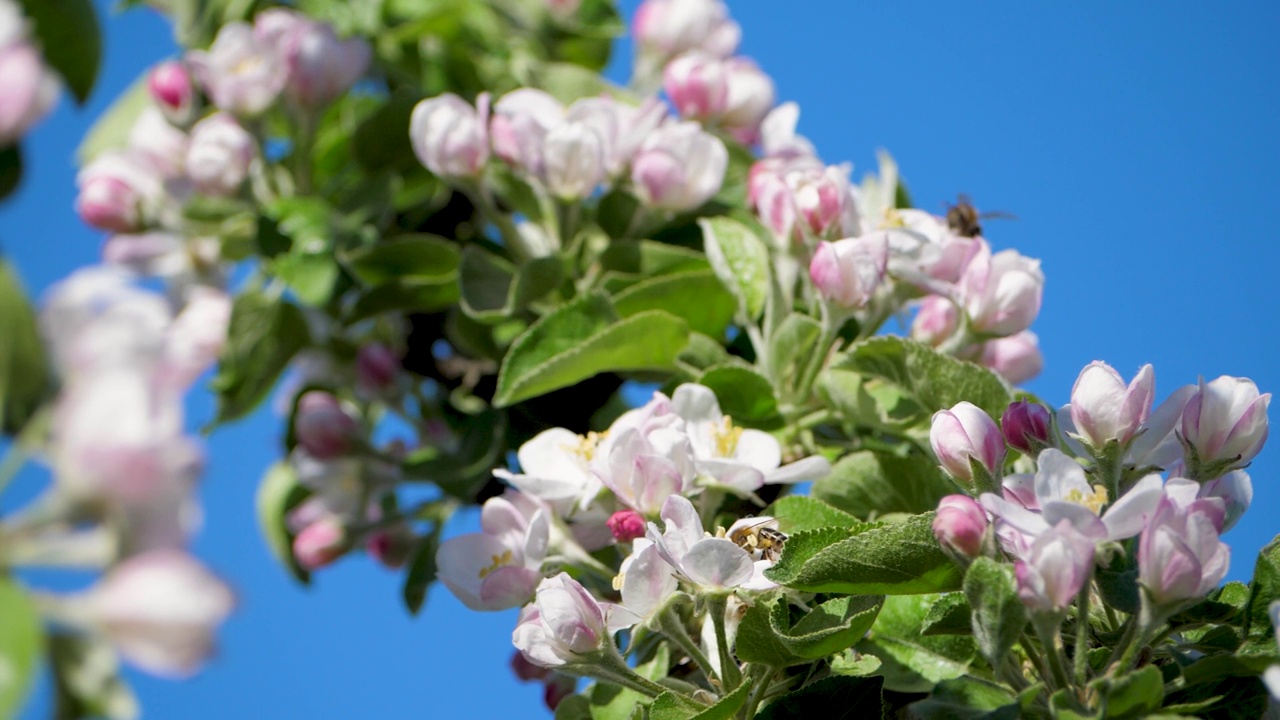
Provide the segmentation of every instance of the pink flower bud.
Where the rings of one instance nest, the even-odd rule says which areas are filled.
[[[584,655],[598,651],[611,641],[606,610],[582,585],[563,572],[556,576],[542,580],[537,589],[534,603],[525,607],[513,635],[513,644],[534,664],[552,668],[580,660]]]
[[[1050,438],[1051,424],[1051,415],[1049,410],[1042,405],[1026,400],[1020,400],[1009,405],[1003,414],[1001,421],[1003,436],[1009,446],[1033,458],[1042,450],[1053,445]]]
[[[306,526],[295,536],[292,546],[294,556],[300,566],[308,570],[314,570],[327,566],[341,557],[349,549],[345,529],[338,517],[326,516]]]
[[[1025,558],[1016,562],[1015,571],[1019,599],[1030,609],[1045,612],[1062,612],[1073,602],[1091,573],[1094,562],[1095,543],[1075,531],[1068,520],[1062,520],[1058,525],[1040,534],[1029,549]]]
[[[57,99],[59,82],[44,64],[40,52],[27,41],[17,41],[0,46],[0,77],[3,81],[0,85],[0,147],[12,145],[51,110]]]
[[[1038,337],[1030,331],[1024,331],[1010,336],[989,341],[983,344],[979,363],[1001,375],[1005,380],[1013,384],[1021,383],[1036,377],[1043,368],[1044,358],[1038,346]]]
[[[1203,597],[1224,578],[1229,568],[1230,550],[1219,538],[1225,517],[1222,500],[1214,498],[1195,499],[1180,496],[1176,479],[1168,482],[1165,495],[1148,521],[1139,541],[1138,558],[1139,580],[1157,604],[1170,605]],[[1184,481],[1187,488],[1194,491],[1196,484]]]
[[[108,152],[100,156],[78,173],[77,182],[79,193],[76,203],[76,209],[82,220],[93,227],[114,232],[131,232],[142,228],[162,192],[161,180],[158,173],[138,153]]]
[[[888,260],[888,246],[883,233],[871,236],[844,239],[833,243],[821,242],[810,264],[809,274],[819,293],[830,302],[848,309],[862,308],[869,301],[884,279]]]
[[[174,550],[158,550],[131,557],[112,569],[88,594],[90,611],[93,621],[127,660],[150,673],[168,677],[186,677],[194,674],[213,653],[217,628],[233,610],[235,599],[229,588],[192,557]]]
[[[554,711],[564,699],[572,695],[576,689],[576,682],[575,678],[556,672],[546,683],[544,687],[544,703],[549,710]]]
[[[978,250],[969,262],[959,282],[959,289],[963,305],[969,315],[971,327],[977,332],[1000,336],[1012,335],[1028,328],[1039,312],[1043,293],[1044,277],[1037,260],[1024,257],[1010,249],[993,255],[988,245],[980,240]]]
[[[993,474],[998,474],[1003,464],[1006,451],[1003,437],[998,426],[983,410],[968,402],[961,402],[950,409],[937,412],[933,417],[930,432],[930,443],[943,468],[953,477],[964,482],[973,482],[973,471],[970,465],[970,459],[975,460]]]
[[[298,401],[295,419],[295,432],[298,443],[311,457],[321,460],[337,458],[347,453],[353,446],[359,432],[358,423],[341,405],[334,396],[326,392],[313,390],[306,393]]]
[[[166,61],[153,68],[148,79],[148,90],[153,101],[167,119],[175,124],[185,126],[192,120],[196,107],[196,91],[191,74],[186,65],[179,61]]]
[[[1151,365],[1144,365],[1127,387],[1118,372],[1104,362],[1094,361],[1082,370],[1072,390],[1070,408],[1070,415],[1080,435],[1095,448],[1101,448],[1112,439],[1123,445],[1128,443],[1150,415],[1154,393],[1154,374]]]
[[[605,177],[605,163],[606,149],[600,135],[586,123],[576,122],[567,122],[549,131],[544,140],[542,182],[552,195],[566,201],[581,200],[590,196]]]
[[[728,99],[721,120],[724,126],[733,130],[736,138],[747,144],[754,144],[759,138],[761,123],[774,106],[776,95],[774,82],[750,59],[738,57],[725,62],[728,84]]]
[[[201,193],[216,196],[235,195],[248,176],[250,167],[256,153],[256,144],[253,138],[234,117],[226,113],[217,113],[197,123],[192,130],[190,147],[187,154],[187,174]]]
[[[667,65],[664,71],[664,88],[676,109],[683,117],[703,120],[717,118],[728,109],[729,97],[729,79],[726,64],[718,59],[703,53],[693,52],[681,56]]]
[[[959,323],[959,313],[954,303],[944,296],[931,295],[922,300],[910,330],[912,338],[936,347],[955,333]]]
[[[707,133],[696,123],[688,122],[667,125],[651,133],[641,146],[632,163],[632,178],[642,202],[651,207],[680,212],[695,209],[709,200],[721,189],[728,164],[728,151],[720,140]]]
[[[310,20],[304,15],[287,9],[275,8],[259,14],[255,20],[254,32],[257,42],[262,46],[274,49],[280,62],[287,71],[286,94],[297,106],[314,109],[327,105],[348,91],[368,68],[372,53],[368,44],[362,39],[339,40],[330,24]]]
[[[630,542],[647,534],[645,517],[635,510],[622,510],[614,513],[608,520],[607,524],[615,539],[620,542]]]
[[[728,9],[721,0],[645,0],[637,11],[633,24],[633,33],[642,52],[661,57],[672,57],[693,50],[701,50],[717,57],[728,57],[737,49],[741,35],[740,27],[729,18]]]
[[[523,682],[538,681],[542,681],[550,677],[553,672],[549,669],[530,662],[521,652],[517,651],[512,656],[510,662],[510,666],[517,679]]]
[[[139,156],[162,177],[167,180],[179,179],[184,175],[186,157],[189,146],[189,139],[186,133],[174,126],[158,108],[148,107],[137,118],[129,134],[128,146],[133,153]]]
[[[223,25],[209,51],[189,51],[186,57],[188,64],[211,100],[218,108],[240,116],[251,117],[261,114],[274,103],[288,80],[288,69],[281,61],[274,46],[255,38],[254,28],[245,23],[238,22]]]
[[[414,547],[415,537],[408,529],[402,526],[396,526],[389,529],[379,531],[370,535],[365,543],[365,551],[386,569],[394,570],[403,567]]]
[[[491,139],[494,153],[507,163],[529,175],[538,176],[542,173],[543,151],[543,142],[550,130],[564,122],[565,109],[556,99],[543,91],[531,88],[521,88],[504,95],[494,104],[490,128]]]
[[[974,499],[966,495],[947,495],[940,501],[932,527],[936,538],[943,547],[966,557],[973,558],[980,555],[982,540],[988,525],[988,519],[986,513]]]
[[[370,394],[375,395],[382,394],[394,389],[401,370],[401,359],[390,347],[381,343],[371,343],[361,347],[357,354],[356,363],[357,387]]]
[[[489,119],[489,94],[480,94],[475,108],[460,97],[451,92],[419,102],[415,107],[410,120],[410,135],[415,154],[430,171],[441,178],[468,178],[480,175],[490,156],[488,127]]]
[[[1187,403],[1183,411],[1181,426],[1182,436],[1187,447],[1194,451],[1194,458],[1202,466],[1209,463],[1234,460],[1234,465],[1242,467],[1250,462],[1262,448],[1268,435],[1269,427],[1267,415],[1271,393],[1260,394],[1254,382],[1246,378],[1223,376],[1208,383],[1201,381],[1198,390]]]

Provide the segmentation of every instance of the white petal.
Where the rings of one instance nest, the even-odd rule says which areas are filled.
[[[682,560],[682,565],[686,575],[697,584],[719,588],[738,587],[752,579],[754,572],[754,564],[747,552],[725,538],[708,538],[698,542],[687,552]]]

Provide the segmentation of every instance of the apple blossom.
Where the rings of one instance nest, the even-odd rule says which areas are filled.
[[[605,161],[607,150],[601,137],[595,129],[585,123],[566,122],[550,130],[544,138],[541,180],[543,184],[553,196],[565,201],[580,201],[590,196],[606,176]]]
[[[978,359],[978,363],[994,371],[1011,384],[1023,383],[1037,376],[1043,368],[1044,359],[1038,345],[1038,336],[1029,331],[1023,331],[1007,337],[994,339],[983,343]]]
[[[186,59],[194,74],[216,107],[243,117],[257,116],[273,104],[289,79],[289,69],[281,61],[275,49],[256,38],[254,28],[246,23],[236,22],[222,26],[208,52],[196,50],[187,53]]]
[[[718,118],[728,109],[729,97],[729,78],[726,63],[715,57],[699,52],[689,52],[668,63],[664,71],[664,88],[672,103],[681,116],[701,120]]]
[[[1235,470],[1215,479],[1200,483],[1197,498],[1217,498],[1223,502],[1224,517],[1221,529],[1223,533],[1232,528],[1252,504],[1253,490],[1250,476],[1244,470]]]
[[[985,510],[974,500],[966,495],[948,495],[940,501],[932,526],[935,537],[942,546],[964,557],[973,558],[980,554],[983,537],[989,524]]]
[[[367,394],[375,396],[394,390],[401,373],[401,358],[394,350],[382,343],[375,342],[361,346],[357,353],[355,366],[357,387]]]
[[[90,622],[105,635],[124,657],[147,672],[168,677],[186,677],[194,674],[213,653],[215,630],[232,611],[235,601],[231,591],[196,560],[181,552],[169,550],[146,553],[129,558],[113,569],[84,596]]]
[[[866,305],[884,280],[889,248],[882,237],[870,237],[848,238],[831,243],[825,242],[820,243],[809,266],[809,275],[818,291],[825,299],[845,309],[857,309]]]
[[[274,49],[281,65],[287,70],[286,95],[300,107],[316,109],[327,105],[348,91],[365,72],[371,60],[372,50],[363,39],[338,40],[332,25],[314,21],[299,13],[284,8],[273,8],[261,13],[255,18],[254,33],[258,44]]]
[[[598,455],[607,457],[609,447],[612,443],[612,433],[591,433],[581,436],[562,428],[553,428],[542,432],[521,446],[516,454],[522,473],[512,473],[503,469],[495,469],[494,474],[525,493],[551,504],[565,514],[570,514],[575,506],[587,507],[603,487],[590,468],[590,463]]]
[[[1010,404],[1003,413],[1000,424],[1005,441],[1009,446],[1025,454],[1033,456],[1038,455],[1040,451],[1052,445],[1051,435],[1052,419],[1050,411],[1041,404],[1028,400],[1019,400]]]
[[[116,232],[130,232],[140,229],[156,215],[163,193],[162,180],[158,172],[141,153],[134,151],[109,151],[102,154],[78,173],[76,180],[79,192],[76,202],[76,209],[82,220],[93,227]]]
[[[315,570],[331,564],[342,556],[350,548],[346,531],[340,519],[332,516],[327,516],[310,523],[295,535],[292,545],[293,554],[300,566],[307,570]]]
[[[227,293],[219,289],[197,286],[190,290],[186,304],[173,319],[166,332],[164,355],[165,375],[174,388],[185,389],[191,386],[197,378],[216,363],[226,342],[233,304]]]
[[[1180,487],[1171,479],[1171,488],[1160,501],[1140,537],[1138,552],[1139,580],[1157,606],[1170,606],[1203,597],[1226,576],[1230,560],[1230,550],[1219,538],[1225,517],[1221,498],[1196,498],[1196,484],[1185,480]]]
[[[632,163],[632,178],[639,196],[644,203],[655,208],[680,212],[693,210],[711,199],[721,189],[728,164],[728,152],[720,140],[705,132],[696,123],[684,122],[664,126],[651,133],[641,145]]]
[[[637,106],[632,106],[607,96],[580,99],[571,105],[566,114],[566,119],[571,122],[583,123],[597,132],[603,142],[605,170],[608,178],[616,178],[624,173],[638,149],[647,137],[667,120],[667,106],[657,98],[650,98]]]
[[[235,195],[249,174],[249,170],[257,151],[256,141],[233,116],[227,113],[216,113],[196,124],[192,129],[190,145],[186,159],[187,173],[197,189],[206,194],[217,196]]]
[[[776,585],[763,577],[763,571],[772,566],[774,561],[766,558],[754,559],[751,553],[725,537],[711,537],[704,531],[702,522],[690,501],[679,495],[670,495],[663,504],[661,515],[665,528],[660,534],[656,525],[650,524],[647,536],[660,556],[677,572],[680,578],[698,587],[716,591],[737,588],[752,590],[766,590]]]
[[[1069,522],[1063,520],[1037,537],[1026,556],[1015,563],[1015,574],[1019,599],[1031,610],[1049,613],[1061,613],[1073,602],[1083,586],[1089,579],[1094,562],[1095,543],[1076,532]]]
[[[978,333],[999,336],[1008,336],[1027,329],[1039,312],[1043,293],[1044,277],[1037,260],[1027,258],[1010,249],[993,254],[984,240],[976,239],[978,249],[969,261],[958,284],[959,298],[969,317],[971,329]]]
[[[740,56],[727,61],[728,87],[727,107],[722,111],[721,122],[741,143],[752,144],[759,140],[761,123],[774,106],[777,94],[772,79],[751,60]]]
[[[137,118],[129,134],[128,147],[140,156],[166,180],[178,180],[183,176],[186,155],[188,151],[189,139],[186,133],[172,125],[162,112],[156,107],[152,106],[145,109]]]
[[[507,492],[502,496],[486,500],[481,513],[481,532],[454,537],[442,543],[436,555],[440,581],[465,605],[474,610],[500,610],[520,606],[532,596],[541,579],[541,565],[547,554],[550,532],[548,509],[535,500],[516,492]]]
[[[311,456],[322,461],[348,454],[359,441],[359,423],[332,394],[316,389],[306,393],[298,400],[294,428],[298,444]]]
[[[816,150],[810,141],[796,133],[800,110],[795,102],[785,102],[769,111],[761,122],[761,149],[765,158],[780,159],[790,159],[807,158],[816,160]]]
[[[847,235],[858,227],[858,213],[852,187],[848,179],[848,166],[825,166],[804,158],[784,160],[763,160],[754,164],[749,182],[754,205],[763,222],[781,239],[801,240],[810,235],[818,238]]]
[[[528,175],[536,177],[541,175],[543,166],[543,142],[551,130],[564,122],[565,108],[554,98],[543,91],[531,88],[520,88],[504,95],[493,105],[489,131],[494,153],[501,159]]]
[[[56,103],[59,87],[59,81],[45,65],[40,52],[30,43],[23,39],[0,44],[0,147],[6,147],[16,142],[34,125],[46,116]]]
[[[684,430],[682,421],[674,413],[650,417],[637,427],[631,427],[621,431],[611,445],[607,456],[597,458],[593,464],[593,470],[600,481],[616,495],[619,501],[631,508],[650,516],[658,512],[667,498],[692,490],[693,481],[697,473],[692,445]]]
[[[949,409],[937,412],[933,415],[929,436],[930,444],[943,468],[949,475],[965,483],[974,483],[974,472],[970,462],[975,461],[993,476],[1000,476],[1006,452],[1004,438],[999,428],[986,412],[969,402],[961,402]]]
[[[678,581],[672,567],[664,557],[655,543],[647,537],[638,537],[633,542],[631,554],[624,558],[613,586],[620,591],[623,607],[642,620],[650,619],[665,606],[678,589]]]
[[[148,76],[147,86],[149,94],[156,106],[169,121],[177,125],[185,126],[193,120],[197,105],[197,93],[190,71],[186,65],[180,61],[165,61],[154,67]]]
[[[478,96],[475,107],[451,92],[419,102],[414,108],[410,123],[410,137],[416,156],[431,172],[442,178],[467,178],[480,176],[489,158],[489,96],[486,92]]]
[[[1183,441],[1188,450],[1189,464],[1194,464],[1193,472],[1204,471],[1209,464],[1224,464],[1236,467],[1244,467],[1257,455],[1266,441],[1269,426],[1267,414],[1271,393],[1260,394],[1256,385],[1249,379],[1223,376],[1207,383],[1201,381],[1195,393],[1187,402],[1182,415],[1181,430]]]
[[[1127,445],[1150,416],[1154,392],[1154,374],[1151,365],[1144,365],[1132,381],[1126,386],[1119,373],[1104,362],[1094,361],[1083,369],[1077,379],[1071,394],[1070,413],[1075,429],[1083,439],[1096,449],[1101,449],[1110,441],[1117,441],[1122,446]]]
[[[932,346],[936,347],[952,336],[959,327],[959,312],[954,302],[944,296],[930,295],[922,300],[911,327],[911,337]]]
[[[720,0],[645,0],[636,12],[632,29],[641,52],[666,59],[693,50],[701,50],[717,57],[727,57],[735,51],[740,41],[741,30],[737,23],[729,18],[728,7]]]
[[[630,625],[634,619],[626,612],[608,603],[600,603],[579,583],[563,572],[539,583],[533,603],[522,610],[518,624],[512,636],[513,644],[534,664],[550,668],[583,661],[612,645],[612,633]]]

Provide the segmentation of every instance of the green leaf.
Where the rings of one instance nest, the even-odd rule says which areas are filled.
[[[663,311],[646,311],[619,321],[607,298],[597,294],[582,297],[543,317],[514,341],[500,369],[494,403],[499,408],[571,385],[603,372],[637,370],[672,370],[677,356],[688,342],[689,330],[684,321]]]
[[[1245,609],[1245,637],[1247,643],[1264,648],[1275,649],[1275,631],[1271,626],[1268,609],[1271,603],[1280,599],[1280,534],[1263,548],[1256,559],[1248,603]]]
[[[920,631],[925,617],[936,600],[936,596],[919,595],[915,596],[891,596],[887,598],[867,639],[857,645],[859,651],[877,656],[882,661],[886,687],[901,692],[925,692],[941,681],[957,678],[968,672],[969,665],[976,654],[976,647],[970,638],[959,636],[923,636]]]
[[[83,104],[93,89],[102,58],[102,45],[98,20],[91,0],[20,0],[26,15],[32,22],[35,35],[39,41],[45,62],[61,76],[79,104]]]
[[[278,462],[270,467],[264,475],[259,485],[256,496],[256,505],[259,528],[273,556],[300,582],[309,584],[310,574],[298,564],[292,550],[293,534],[288,527],[287,515],[311,494],[299,484],[293,469],[287,462]]]
[[[352,147],[355,160],[366,169],[373,172],[392,171],[404,171],[419,168],[419,163],[410,140],[410,120],[413,109],[423,96],[415,89],[403,88],[391,97],[375,112],[358,125],[352,139]]]
[[[410,614],[417,615],[426,601],[428,590],[437,577],[436,555],[440,542],[439,528],[437,527],[422,537],[412,554],[407,565],[408,569],[402,590],[402,597]]]
[[[853,535],[816,550],[807,542],[802,550],[795,550],[799,537],[809,541],[811,535],[803,533],[789,539],[777,564],[765,574],[776,583],[811,592],[829,592],[851,594],[881,594],[892,595],[942,592],[957,589],[960,584],[960,572],[938,545],[931,528],[933,512],[911,517],[901,522],[865,525],[853,531]]]
[[[56,708],[54,716],[58,718],[73,718],[92,717],[113,720],[134,720],[141,714],[138,701],[120,674],[116,653],[105,640],[89,635],[54,633],[47,639],[53,674]]]
[[[947,718],[951,720],[1016,720],[1022,716],[1022,709],[1017,699],[1004,688],[984,680],[967,676],[941,682],[933,690],[929,698],[910,704],[907,709],[906,717],[913,720],[927,720],[933,718]]]
[[[863,524],[858,519],[810,496],[790,495],[777,500],[761,514],[777,518],[781,531],[791,533],[830,527],[857,528]]]
[[[51,382],[42,342],[34,313],[20,282],[12,268],[6,261],[0,260],[0,336],[3,340],[3,346],[0,350],[0,429],[11,436],[21,431],[49,395]]]
[[[711,269],[702,269],[667,274],[649,278],[629,286],[613,296],[613,304],[620,316],[627,317],[646,310],[664,310],[687,321],[691,330],[716,338],[723,337],[727,327],[732,320],[736,309],[736,300],[724,287]]]
[[[564,104],[569,104],[580,99],[605,95],[616,97],[625,97],[627,93],[608,82],[598,73],[575,64],[556,62],[546,62],[533,65],[529,70],[529,75],[524,85],[545,91]]]
[[[477,246],[471,245],[464,248],[459,269],[459,281],[462,309],[472,318],[483,323],[497,323],[525,309],[530,302],[539,298],[560,285],[563,275],[562,262],[556,257],[535,258],[517,269],[504,259]]]
[[[707,259],[725,287],[738,298],[740,308],[747,320],[754,321],[762,313],[769,294],[770,276],[770,262],[768,245],[749,227],[728,217],[701,218],[698,222],[703,232],[704,245]]]
[[[713,367],[731,362],[731,357],[721,344],[715,340],[701,333],[691,332],[688,345],[678,356],[677,360],[681,367],[690,375],[690,379],[697,379],[707,370]]]
[[[821,334],[821,324],[813,318],[793,312],[775,329],[770,339],[769,369],[775,383],[780,387],[795,389],[794,384],[800,372],[815,351],[815,346]]]
[[[930,608],[922,623],[921,635],[972,635],[972,610],[964,592],[954,592],[941,595]]]
[[[272,299],[257,290],[241,293],[234,301],[226,344],[220,360],[218,372],[210,385],[218,395],[217,423],[238,419],[251,412],[266,395],[297,352],[309,344],[310,338],[305,318],[297,307],[281,299]]]
[[[861,678],[842,676],[829,677],[782,696],[772,702],[756,715],[757,720],[812,720],[819,717],[825,720],[851,720],[880,716],[883,679],[878,677]]]
[[[882,664],[880,659],[872,655],[862,655],[852,648],[832,658],[830,662],[830,669],[833,674],[854,677],[867,677],[877,674]]]
[[[1117,553],[1111,558],[1111,562],[1105,567],[1099,566],[1094,573],[1102,600],[1113,609],[1132,614],[1139,612],[1141,598],[1138,583],[1138,570],[1135,558],[1123,553]]]
[[[317,306],[324,305],[330,298],[339,270],[333,254],[334,234],[332,210],[328,204],[316,198],[283,198],[268,205],[266,216],[259,220],[257,237],[260,249],[274,252],[270,268],[272,272],[286,282],[299,300],[308,305]]]
[[[590,701],[584,696],[575,694],[561,701],[555,711],[554,720],[593,720]]]
[[[936,509],[940,500],[947,495],[957,492],[956,486],[947,477],[932,458],[916,453],[901,457],[878,451],[860,451],[845,456],[834,465],[830,473],[813,484],[812,495],[856,517],[869,519],[892,513],[921,513]]]
[[[1234,655],[1215,655],[1202,658],[1182,669],[1182,674],[1187,686],[1218,681],[1226,678],[1237,677],[1257,677],[1273,664],[1280,663],[1280,658],[1273,649],[1272,653],[1263,655],[1238,654]]]
[[[639,705],[651,703],[649,698],[633,690],[606,683],[595,683],[590,690],[590,717],[594,720],[629,720]],[[662,643],[649,661],[636,667],[636,673],[645,678],[657,682],[667,677],[670,671],[670,651],[668,645]]]
[[[639,278],[679,272],[705,269],[710,266],[702,253],[686,248],[650,240],[612,242],[601,255],[599,261],[605,277],[623,275],[635,276]]]
[[[926,413],[919,403],[904,390],[895,384],[876,378],[865,378],[859,373],[830,366],[819,374],[816,387],[819,397],[848,422],[858,427],[886,431],[896,434],[903,434],[926,418]]]
[[[8,147],[0,149],[0,200],[7,198],[17,190],[21,183],[23,171],[23,157],[20,147],[15,144]]]
[[[708,708],[693,706],[686,700],[670,692],[659,695],[654,701],[650,709],[649,720],[731,720],[746,702],[751,688],[750,683],[742,683],[738,688]]]
[[[502,455],[507,450],[506,441],[507,425],[505,414],[491,409],[487,409],[472,418],[466,423],[456,448],[446,453],[437,448],[428,446],[405,459],[402,471],[405,478],[430,481],[448,494],[466,501],[474,501],[474,494],[491,476],[492,469],[500,463]]]
[[[1164,698],[1164,681],[1160,669],[1152,664],[1119,678],[1112,679],[1104,678],[1089,684],[1100,696],[1104,716],[1109,719],[1120,720],[1143,717],[1162,706]]]
[[[854,371],[866,377],[880,378],[898,385],[919,403],[926,414],[949,408],[962,401],[972,402],[995,418],[999,418],[1011,400],[1011,390],[995,373],[978,365],[942,354],[922,343],[891,336],[878,336],[858,344],[833,367]]]
[[[344,253],[342,257],[344,264],[363,283],[373,286],[406,279],[444,283],[455,281],[458,276],[461,256],[456,243],[438,236],[426,234],[411,234],[396,237],[379,243]]]
[[[770,382],[750,368],[734,364],[724,364],[709,369],[699,378],[698,383],[711,389],[717,397],[722,411],[740,424],[759,427],[769,427],[780,423],[777,400]]]
[[[31,598],[21,586],[7,578],[0,578],[0,639],[0,717],[14,717],[26,698],[32,686],[43,653],[44,631],[39,611]]]
[[[124,148],[128,143],[128,137],[142,112],[152,105],[147,84],[148,76],[144,75],[134,82],[127,90],[114,100],[108,109],[99,116],[76,150],[76,159],[81,167],[87,165],[104,152]]]
[[[837,598],[820,604],[793,624],[790,615],[790,606],[786,597],[777,597],[769,601],[760,601],[748,610],[741,623],[736,643],[736,653],[741,660],[781,667],[802,664],[828,656],[846,649],[858,642],[872,625],[885,598],[879,596],[854,596]]]
[[[978,557],[969,568],[964,577],[963,589],[972,611],[973,636],[979,648],[992,667],[999,667],[1006,655],[1022,635],[1028,620],[1026,609],[1018,597],[1016,585],[1010,566],[998,563],[990,558]]]

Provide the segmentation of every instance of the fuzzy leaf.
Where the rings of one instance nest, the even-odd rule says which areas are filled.
[[[833,599],[819,605],[792,624],[789,603],[785,597],[777,597],[770,601],[757,602],[745,615],[740,626],[736,644],[736,653],[742,660],[782,667],[807,663],[847,649],[859,641],[871,626],[884,600],[882,596],[853,596]]]
[[[891,336],[881,336],[869,339],[852,348],[845,358],[833,366],[839,369],[852,370],[864,376],[884,379],[901,387],[921,405],[926,417],[939,410],[949,408],[962,401],[969,401],[998,419],[1011,400],[1011,389],[995,373],[978,365],[942,354],[922,343]]]
[[[309,332],[304,315],[297,307],[285,301],[270,298],[260,292],[244,292],[234,300],[226,346],[220,359],[218,372],[210,385],[218,395],[218,422],[226,422],[240,418],[252,411],[266,395],[297,352],[310,342]]]
[[[15,717],[33,684],[43,654],[44,632],[40,614],[33,600],[21,586],[7,578],[0,578],[0,634],[0,717]]]
[[[1120,720],[1143,717],[1160,708],[1164,699],[1164,682],[1160,669],[1152,664],[1119,678],[1097,680],[1091,684],[1101,699],[1105,718]]]
[[[940,500],[946,495],[956,492],[957,488],[944,474],[933,459],[915,453],[902,457],[875,451],[860,451],[845,456],[833,466],[831,473],[815,482],[813,488],[813,495],[842,510],[860,518],[871,518],[890,513],[922,513],[936,509]]]
[[[646,310],[664,310],[687,321],[691,330],[716,338],[723,337],[726,328],[732,320],[736,307],[736,300],[724,287],[711,269],[700,269],[667,274],[649,278],[631,285],[613,296],[613,304],[620,316],[627,317]]]
[[[922,623],[921,635],[973,635],[972,610],[964,592],[954,592],[942,595],[930,608]]]
[[[721,282],[738,298],[740,308],[747,320],[755,320],[762,313],[769,293],[770,273],[768,248],[752,229],[742,223],[726,217],[703,218],[697,222],[702,229],[706,255]]]
[[[979,648],[992,667],[998,667],[1025,629],[1028,619],[1025,607],[1019,599],[1015,581],[1009,566],[981,556],[975,560],[965,575],[963,585],[965,595],[972,609],[973,636]]]
[[[746,702],[751,687],[751,683],[743,683],[730,694],[722,698],[711,707],[701,708],[693,705],[670,692],[664,693],[655,698],[649,714],[649,720],[731,720]]]
[[[925,692],[941,681],[957,678],[968,672],[970,662],[976,654],[976,647],[970,638],[958,636],[922,636],[920,628],[937,596],[889,596],[886,600],[867,639],[857,645],[858,651],[874,655],[882,660],[886,687],[901,692]]]
[[[298,484],[294,469],[286,462],[278,462],[269,468],[260,482],[256,496],[256,505],[259,528],[273,556],[286,568],[295,579],[304,584],[309,583],[310,573],[299,565],[292,551],[293,534],[287,525],[287,515],[309,496],[309,492]]]
[[[810,496],[790,495],[777,500],[761,514],[777,518],[782,532],[792,533],[829,527],[856,528],[864,524],[858,519]]]
[[[698,383],[712,390],[719,401],[722,412],[740,424],[758,427],[772,427],[782,422],[778,415],[778,405],[771,382],[750,368],[734,364],[725,364],[711,368],[699,378]]]

